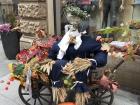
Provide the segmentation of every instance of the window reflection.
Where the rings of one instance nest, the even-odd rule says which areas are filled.
[[[86,29],[87,33],[92,36],[96,29],[102,28],[101,27],[101,16],[100,16],[101,14],[98,8],[98,0],[61,0],[61,30],[63,35],[65,31],[64,32],[65,28],[64,30],[65,25],[69,24],[68,19],[67,21],[66,14],[64,12],[63,8],[64,8],[66,4],[70,4],[78,7],[82,10],[87,11],[87,13],[91,16],[88,19],[84,20],[80,23],[81,29],[82,27],[81,31],[82,30]]]

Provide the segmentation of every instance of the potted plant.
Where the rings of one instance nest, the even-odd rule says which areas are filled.
[[[12,29],[11,25],[9,24],[3,24],[1,25],[0,26],[0,31],[2,43],[5,54],[7,58],[11,60],[16,58],[17,53],[21,52],[20,51],[20,41],[21,33],[16,29]]]

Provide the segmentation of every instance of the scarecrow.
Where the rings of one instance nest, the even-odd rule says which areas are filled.
[[[90,98],[89,89],[87,85],[86,85],[88,77],[89,77],[92,71],[93,70],[97,68],[95,67],[101,67],[106,65],[107,61],[107,51],[103,50],[101,50],[101,42],[99,42],[89,36],[87,36],[84,32],[80,32],[79,30],[74,27],[71,26],[70,29],[66,33],[61,40],[55,43],[52,47],[49,53],[49,58],[53,60],[55,60],[55,64],[53,64],[52,69],[50,74],[52,81],[52,83],[53,97],[55,101],[64,102],[66,97],[67,97],[66,91],[63,85],[63,81],[61,81],[61,74],[63,73],[70,74],[74,74],[76,81],[75,80],[73,87],[72,85],[72,89],[75,89],[76,93],[76,104],[79,105],[84,105],[84,102]],[[70,68],[72,70],[67,70]],[[56,96],[59,94],[59,97]],[[82,100],[84,99],[84,101],[79,101]]]

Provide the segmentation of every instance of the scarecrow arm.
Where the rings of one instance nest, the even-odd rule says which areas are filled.
[[[103,51],[99,50],[101,51],[98,51],[95,55],[94,59],[95,59],[97,63],[97,67],[102,67],[106,65],[107,63],[107,52]]]
[[[95,45],[94,48],[90,48],[93,49],[95,49],[94,52],[91,52],[95,54],[94,55],[93,60],[91,60],[92,62],[93,69],[96,69],[96,67],[102,67],[106,65],[107,63],[107,57],[108,53],[106,51],[102,51],[101,48],[101,43],[97,43],[95,48]]]
[[[57,54],[59,50],[58,43],[55,43],[52,47],[49,52],[48,58],[52,59],[53,60],[57,60]]]

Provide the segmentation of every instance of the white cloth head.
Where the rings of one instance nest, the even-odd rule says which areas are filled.
[[[74,28],[69,28],[71,29],[67,32],[59,43],[58,45],[60,49],[57,56],[58,59],[62,59],[65,54],[68,47],[70,43],[69,44],[70,38],[70,36],[76,37],[76,42],[74,46],[75,49],[77,50],[80,46],[82,42],[81,38],[81,34],[78,30],[74,30]]]

